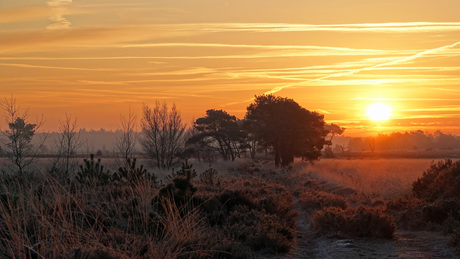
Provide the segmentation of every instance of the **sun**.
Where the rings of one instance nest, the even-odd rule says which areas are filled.
[[[370,120],[375,121],[382,121],[387,120],[391,117],[392,113],[392,108],[390,105],[383,103],[377,103],[370,105],[367,109],[366,115]]]

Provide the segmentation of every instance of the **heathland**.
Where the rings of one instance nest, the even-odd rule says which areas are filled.
[[[154,107],[144,106],[140,132],[135,132],[137,121],[133,113],[121,118],[122,129],[116,132],[77,131],[77,120],[68,114],[58,133],[37,135],[36,130],[43,124],[29,122],[27,112],[21,112],[14,99],[6,100],[4,107],[8,128],[3,131],[2,159],[0,163],[0,256],[7,258],[271,258],[384,258],[389,257],[418,258],[456,258],[460,245],[460,161],[456,161],[459,140],[457,136],[437,132],[430,134],[419,131],[360,138],[348,138],[340,136],[346,130],[337,125],[325,123],[322,115],[302,108],[293,100],[269,95],[258,97],[248,108],[248,115],[242,121],[222,110],[208,110],[205,116],[197,119],[192,128],[187,128],[175,107],[157,103]],[[103,141],[112,147],[95,148],[85,135],[114,136]]]

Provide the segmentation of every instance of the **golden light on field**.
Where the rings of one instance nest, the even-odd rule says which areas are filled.
[[[370,105],[367,109],[366,115],[370,120],[375,121],[383,121],[387,120],[391,117],[392,113],[392,108],[390,105],[383,103],[377,103]]]

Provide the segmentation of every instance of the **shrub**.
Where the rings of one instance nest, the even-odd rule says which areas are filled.
[[[294,204],[291,194],[282,186],[257,179],[247,180],[233,180],[221,180],[219,186],[212,186],[202,183],[195,195],[205,202],[199,207],[206,218],[208,223],[216,228],[221,228],[227,237],[235,243],[240,243],[243,248],[248,247],[255,250],[267,249],[273,253],[278,253],[287,252],[293,245],[297,214],[294,209]]]
[[[0,258],[35,258],[35,252],[38,258],[79,258],[83,257],[130,258],[249,258],[253,256],[254,250],[265,249],[275,254],[288,251],[293,245],[297,216],[291,194],[282,186],[259,179],[243,180],[220,180],[211,184],[207,181],[195,183],[191,181],[194,174],[190,165],[186,165],[174,182],[160,194],[159,187],[154,184],[154,179],[139,181],[135,184],[115,184],[129,181],[112,178],[109,183],[102,187],[92,181],[86,182],[89,186],[57,181],[48,174],[38,175],[26,179],[25,176],[8,178],[0,174]],[[105,172],[92,157],[87,168],[91,168],[91,160],[98,172]],[[121,179],[129,179],[129,167]],[[134,175],[141,175],[146,172],[140,168]]]
[[[392,217],[389,216],[376,209],[367,207],[361,207],[354,209],[350,208],[345,210],[333,207],[329,207],[315,212],[312,218],[312,227],[321,234],[337,234],[352,237],[390,238],[394,236],[395,226]]]
[[[143,165],[137,168],[136,161],[136,157],[132,160],[127,158],[127,167],[119,167],[118,172],[113,174],[112,179],[120,184],[128,184],[135,185],[140,181],[149,180],[152,184],[157,184],[157,180],[155,174],[151,174],[145,169]]]
[[[330,207],[334,207],[344,209],[348,208],[347,202],[344,197],[339,195],[321,191],[313,191],[311,192],[305,192],[300,195],[299,199],[301,203],[303,208],[309,212],[311,212],[325,208]]]
[[[414,182],[412,190],[415,196],[422,199],[431,202],[441,198],[443,199],[447,198],[458,197],[460,194],[460,161],[454,162],[449,159],[434,164],[426,171],[423,174],[419,179]]]
[[[339,234],[342,230],[343,227],[347,220],[346,215],[344,210],[336,207],[329,207],[315,212],[312,216],[311,225],[314,230],[321,234]]]
[[[393,218],[380,211],[373,208],[365,207],[360,207],[352,211],[354,212],[350,217],[350,224],[345,224],[346,232],[353,236],[360,237],[392,238],[395,230],[395,225],[393,221]]]
[[[101,165],[101,158],[95,161],[94,154],[90,154],[90,160],[84,158],[84,166],[80,164],[80,172],[78,172],[75,178],[82,185],[91,186],[91,187],[95,186],[106,185],[111,183],[111,175],[109,171],[104,171],[104,166]]]
[[[412,197],[402,197],[397,199],[391,200],[387,202],[384,212],[388,214],[393,216],[398,226],[404,229],[413,230],[421,230],[426,228],[426,223],[422,215],[422,210],[426,203],[418,198]]]
[[[212,185],[215,183],[215,180],[217,176],[217,170],[216,170],[210,166],[207,170],[206,170],[200,175],[200,179],[203,183],[207,184]]]

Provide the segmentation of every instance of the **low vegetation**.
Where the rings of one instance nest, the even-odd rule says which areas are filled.
[[[218,172],[211,168],[198,175],[190,163],[185,162],[180,170],[172,175],[169,181],[162,185],[157,182],[155,177],[133,161],[127,167],[123,167],[113,173],[103,168],[102,161],[91,156],[82,166],[79,175],[66,179],[60,179],[47,174],[24,174],[20,177],[2,173],[0,188],[0,255],[11,258],[197,258],[248,258],[261,249],[275,254],[288,252],[294,245],[297,218],[292,197],[286,187],[259,179],[222,179],[217,177]]]
[[[343,209],[348,209],[348,204],[345,198],[339,195],[327,192],[321,191],[312,191],[310,192],[305,192],[300,195],[299,199],[304,209],[311,213],[315,211],[320,210],[326,208],[333,207]]]
[[[393,238],[395,230],[395,224],[392,218],[376,208],[365,207],[342,209],[335,207],[327,207],[314,213],[312,217],[312,228],[322,234],[334,235],[338,236],[353,237],[380,238]]]

